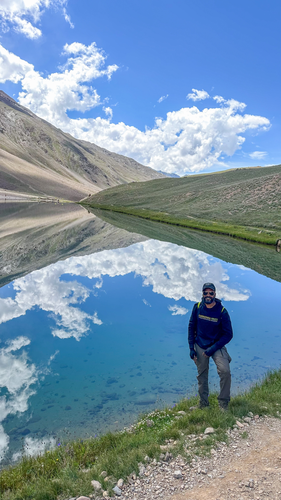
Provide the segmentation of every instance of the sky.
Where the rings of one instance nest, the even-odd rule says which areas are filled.
[[[87,140],[107,149],[133,158],[143,164],[164,172],[186,175],[241,167],[281,164],[281,114],[280,89],[281,5],[278,0],[252,0],[231,2],[203,0],[192,2],[188,0],[102,0],[0,0],[0,88],[24,106],[62,130],[80,139]]]

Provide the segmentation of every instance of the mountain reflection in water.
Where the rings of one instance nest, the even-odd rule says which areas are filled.
[[[26,454],[54,446],[58,439],[93,436],[106,430],[120,429],[134,421],[140,412],[175,402],[181,397],[196,393],[196,368],[189,358],[187,342],[187,326],[191,309],[195,301],[200,301],[202,282],[215,281],[217,293],[230,313],[234,329],[234,338],[228,348],[232,357],[233,393],[246,388],[269,369],[280,366],[280,326],[278,308],[281,284],[243,266],[227,263],[202,251],[155,239],[140,241],[145,238],[114,227],[91,216],[89,221],[59,227],[59,235],[55,233],[54,225],[49,224],[55,241],[63,248],[62,241],[72,233],[73,253],[85,252],[85,247],[100,251],[87,255],[73,256],[34,271],[0,288],[0,314],[1,332],[0,359],[1,386],[0,405],[0,453],[3,464],[20,457],[23,441]],[[32,248],[32,242],[41,238],[39,229],[34,226],[31,237],[21,233],[21,240]],[[211,362],[210,378],[211,387],[217,389],[218,378]],[[58,246],[54,245],[54,253],[47,253],[48,260],[58,257]],[[1,247],[7,248],[19,243],[18,236]],[[17,274],[24,274],[18,260]],[[67,253],[71,255],[71,247],[64,242]],[[102,250],[109,241],[110,250]],[[119,242],[123,248],[112,249]],[[28,266],[36,265],[30,257]],[[86,229],[90,223],[92,232]]]

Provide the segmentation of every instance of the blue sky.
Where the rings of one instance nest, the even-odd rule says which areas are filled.
[[[0,7],[1,23],[0,54],[0,87],[22,104],[63,130],[79,138],[88,140],[108,149],[131,157],[158,170],[183,174],[213,171],[236,167],[278,164],[280,160],[281,119],[280,114],[280,33],[281,6],[278,0],[237,2],[199,0],[193,3],[187,0],[170,1],[108,0],[98,2],[87,0],[2,0]]]

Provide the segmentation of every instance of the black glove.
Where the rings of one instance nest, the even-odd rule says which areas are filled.
[[[194,358],[196,355],[196,350],[195,352],[194,348],[190,348],[190,358],[193,359],[194,359]]]

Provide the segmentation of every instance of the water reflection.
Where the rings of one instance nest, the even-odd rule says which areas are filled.
[[[133,245],[127,248],[105,251],[88,256],[71,258],[65,261],[54,264],[15,281],[13,287],[16,293],[14,299],[10,298],[0,299],[0,324],[23,315],[36,306],[45,311],[51,312],[56,323],[56,327],[52,329],[52,334],[61,338],[68,338],[72,336],[78,340],[91,329],[91,323],[101,326],[102,322],[96,311],[91,315],[82,310],[79,305],[87,300],[94,291],[77,281],[64,279],[62,275],[85,277],[98,280],[92,287],[96,290],[102,290],[102,278],[106,275],[111,277],[122,276],[132,273],[143,278],[143,286],[151,286],[154,292],[176,301],[183,298],[188,301],[200,301],[202,282],[215,281],[217,285],[218,294],[223,300],[244,301],[249,298],[249,291],[228,286],[229,278],[226,271],[220,262],[211,262],[207,254],[168,243],[151,240],[146,242]],[[183,314],[184,308],[171,304],[169,308],[173,315]]]
[[[149,240],[123,248],[102,251],[91,255],[70,258],[56,263],[18,279],[0,290],[0,316],[2,344],[0,354],[1,394],[0,399],[0,452],[2,459],[11,460],[20,457],[22,441],[27,454],[53,446],[58,438],[85,437],[110,429],[121,428],[134,420],[139,412],[165,404],[171,404],[184,395],[194,393],[196,386],[196,369],[189,359],[186,335],[189,313],[194,302],[200,300],[202,283],[209,281],[216,283],[218,297],[224,301],[231,315],[234,328],[234,339],[228,347],[233,359],[233,391],[247,387],[269,368],[279,366],[280,331],[277,303],[281,285],[240,265],[228,264],[201,251],[155,240]],[[209,378],[217,380],[212,366]]]

